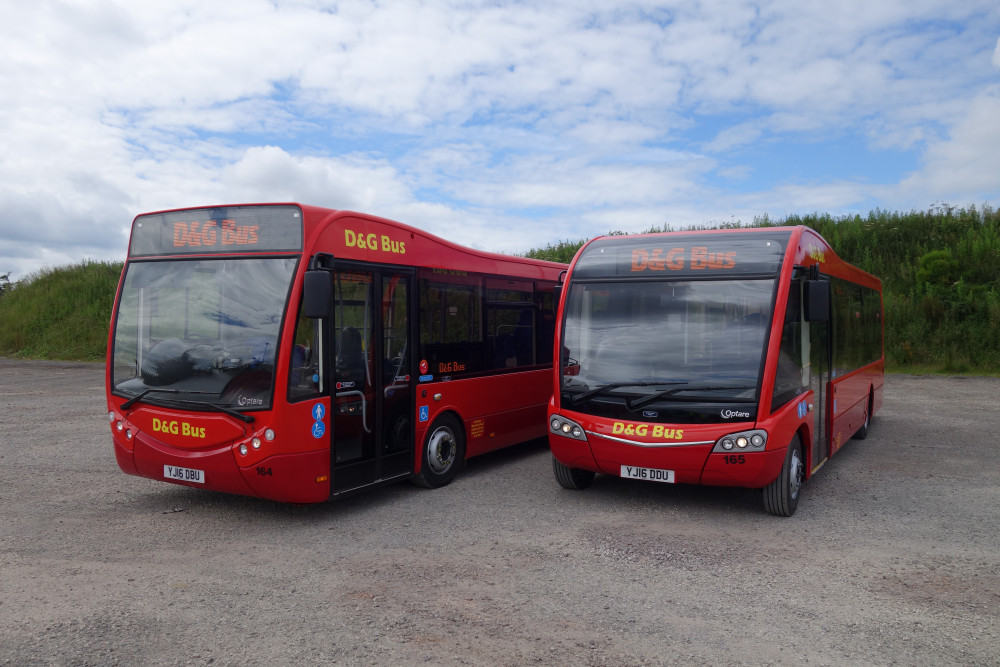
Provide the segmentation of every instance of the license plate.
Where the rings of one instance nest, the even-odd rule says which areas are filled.
[[[164,477],[171,480],[200,483],[205,483],[205,473],[201,470],[178,467],[174,466],[164,465]]]
[[[637,479],[667,483],[674,483],[674,470],[654,469],[622,465],[621,468],[620,476],[624,478]]]

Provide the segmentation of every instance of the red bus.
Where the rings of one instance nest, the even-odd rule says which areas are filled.
[[[881,284],[878,279],[842,261],[820,235],[802,226],[603,237],[591,241],[578,251],[561,290],[556,345],[562,356],[554,374],[554,395],[549,408],[549,437],[556,480],[567,489],[589,487],[596,473],[660,482],[762,488],[766,511],[784,517],[795,513],[801,485],[852,437],[866,438],[872,415],[882,406],[884,367]]]
[[[292,204],[257,204],[171,210],[139,215],[133,223],[128,256],[118,288],[109,339],[106,384],[110,423],[118,466],[126,473],[193,487],[297,503],[310,503],[405,478],[431,488],[449,483],[467,458],[546,434],[546,408],[551,392],[555,300],[554,288],[565,265],[466,249],[404,224],[359,213]]]

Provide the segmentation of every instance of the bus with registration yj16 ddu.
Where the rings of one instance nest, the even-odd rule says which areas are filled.
[[[549,435],[555,478],[566,489],[589,487],[597,473],[658,482],[761,488],[766,511],[784,517],[796,511],[802,484],[851,438],[866,438],[872,417],[882,403],[884,371],[882,293],[879,279],[841,260],[821,235],[803,226],[601,237],[580,248],[560,290],[556,337],[559,356],[554,372],[554,394],[549,407]]]
[[[450,483],[466,458],[546,435],[546,409],[551,393],[556,282],[566,265],[467,249],[405,224],[368,215],[289,203],[225,206],[171,210],[139,215],[133,222],[128,255],[119,284],[110,331],[106,377],[108,412],[117,464],[126,473],[181,485],[296,503],[311,503],[406,478],[430,488]]]

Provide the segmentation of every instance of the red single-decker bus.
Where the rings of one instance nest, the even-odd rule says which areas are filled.
[[[127,473],[187,486],[297,503],[309,503],[406,478],[431,488],[449,483],[467,458],[546,434],[546,407],[551,391],[555,299],[554,288],[565,265],[466,249],[404,224],[368,215],[289,203],[222,206],[163,211],[136,216],[115,304],[109,339],[106,379],[109,418],[118,465]]]
[[[556,342],[561,358],[554,372],[554,394],[549,410],[549,437],[556,479],[564,488],[579,489],[590,485],[596,473],[661,482],[762,488],[767,512],[787,517],[796,511],[801,485],[852,437],[866,438],[872,416],[881,406],[884,380],[883,312],[880,280],[840,259],[821,236],[809,228],[798,226],[603,237],[589,242],[576,254],[561,292]]]

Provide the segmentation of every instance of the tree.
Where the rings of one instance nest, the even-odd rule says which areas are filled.
[[[958,268],[958,261],[954,259],[950,250],[937,250],[926,253],[920,260],[916,276],[919,284],[944,286],[952,284],[955,280]]]

